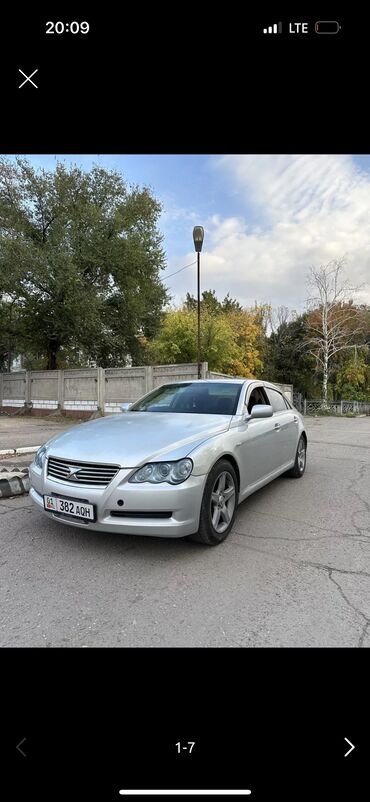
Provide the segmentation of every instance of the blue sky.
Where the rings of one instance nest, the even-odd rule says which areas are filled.
[[[57,160],[77,164],[88,170],[93,163],[121,171],[128,182],[148,185],[162,202],[164,209],[160,222],[167,259],[166,276],[195,259],[192,240],[192,227],[198,223],[206,228],[202,256],[202,289],[214,288],[221,299],[229,292],[247,306],[257,301],[303,310],[307,295],[306,280],[309,268],[345,256],[347,275],[355,285],[365,284],[370,275],[370,156],[320,155],[108,155],[35,155],[26,157],[37,167],[54,168]],[[196,269],[194,265],[165,282],[172,295],[172,303],[180,303],[188,291],[196,293]],[[370,302],[369,286],[361,289],[359,299]]]

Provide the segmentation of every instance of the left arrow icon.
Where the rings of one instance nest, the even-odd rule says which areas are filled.
[[[21,747],[25,743],[26,739],[27,738],[23,738],[16,747],[16,748],[22,755],[22,756],[26,757],[26,754]]]
[[[350,747],[350,749],[345,753],[344,757],[346,757],[352,752],[355,747],[356,746],[352,744],[349,739],[345,737],[344,739]]]

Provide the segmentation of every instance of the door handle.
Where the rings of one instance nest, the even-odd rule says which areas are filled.
[[[279,423],[275,423],[275,426],[274,427],[276,431],[278,431],[282,428],[281,427]]]

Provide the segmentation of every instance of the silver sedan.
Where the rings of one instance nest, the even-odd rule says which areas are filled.
[[[299,479],[305,471],[307,437],[302,417],[283,394],[272,384],[260,381],[232,379],[173,383],[162,385],[133,404],[122,405],[123,414],[102,418],[83,424],[55,437],[39,449],[30,468],[30,496],[39,509],[55,520],[93,530],[165,537],[189,537],[208,545],[216,545],[225,540],[232,528],[238,504],[264,485],[284,473]]]

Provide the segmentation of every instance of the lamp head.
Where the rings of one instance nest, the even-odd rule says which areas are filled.
[[[193,229],[193,238],[195,249],[195,251],[201,253],[204,237],[204,228],[201,226],[195,226]]]

